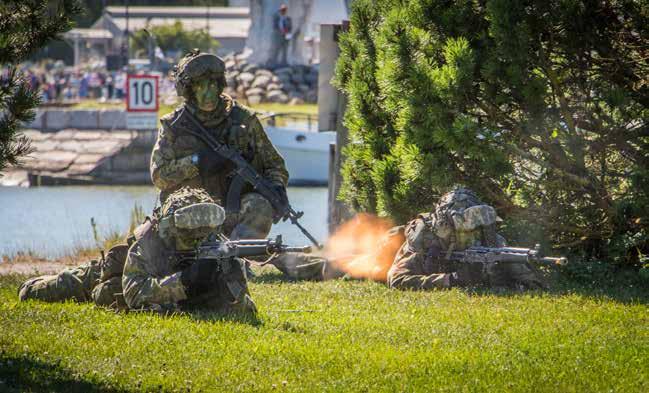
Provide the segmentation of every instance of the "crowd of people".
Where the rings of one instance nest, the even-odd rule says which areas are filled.
[[[42,92],[42,103],[51,103],[74,102],[89,99],[97,100],[101,102],[122,101],[126,95],[127,70],[109,71],[102,67],[96,67],[86,66],[79,70],[56,63],[48,63],[43,66],[25,65],[22,70],[24,77],[32,89]],[[170,92],[174,90],[173,82],[170,76],[162,75],[160,79],[160,93]]]

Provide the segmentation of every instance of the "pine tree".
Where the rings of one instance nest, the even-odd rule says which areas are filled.
[[[532,244],[536,242],[567,248],[587,256],[636,263],[649,253],[649,10],[647,3],[630,0],[490,0],[468,1],[402,0],[358,0],[352,3],[351,30],[340,37],[341,54],[337,69],[337,83],[350,99],[345,121],[352,141],[345,151],[343,198],[359,211],[375,212],[402,222],[419,212],[429,210],[440,194],[459,183],[471,187],[507,218],[505,229],[511,240]]]
[[[15,67],[33,52],[72,27],[72,18],[82,11],[76,0],[49,1],[45,0],[5,0],[0,5],[0,63],[2,67],[2,74],[0,78],[0,174],[9,165],[16,165],[21,157],[31,152],[29,140],[20,133],[22,123],[32,121],[35,115],[34,109],[40,104],[39,92],[33,90]]]

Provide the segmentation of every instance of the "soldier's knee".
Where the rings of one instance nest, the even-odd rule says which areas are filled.
[[[232,235],[241,238],[255,238],[266,237],[270,231],[273,221],[273,210],[272,206],[268,200],[259,194],[255,193],[248,193],[242,197],[240,215],[239,213],[238,223]]]
[[[241,215],[253,215],[263,217],[269,219],[272,223],[272,219],[273,209],[271,203],[265,198],[261,195],[257,193],[252,192],[246,194],[242,197],[241,206]]]
[[[109,306],[115,302],[117,298],[116,295],[122,292],[121,276],[117,277],[112,277],[112,278],[102,282],[95,287],[92,292],[92,298],[95,303],[100,306]]]

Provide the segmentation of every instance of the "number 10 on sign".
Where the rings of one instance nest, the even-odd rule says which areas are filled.
[[[158,112],[158,76],[154,75],[128,75],[127,80],[127,111],[132,112]]]

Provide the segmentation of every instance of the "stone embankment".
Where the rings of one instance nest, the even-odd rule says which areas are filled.
[[[247,101],[250,106],[265,102],[290,104],[317,103],[318,71],[317,66],[297,65],[270,69],[259,65],[248,63],[242,55],[232,55],[225,56],[227,88],[224,92],[238,99]]]

